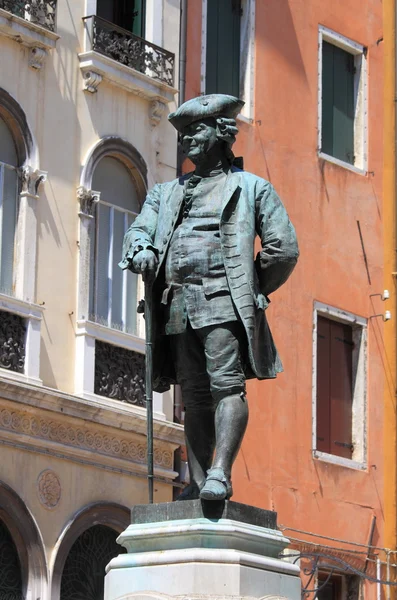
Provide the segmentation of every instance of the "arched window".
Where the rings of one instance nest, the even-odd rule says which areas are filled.
[[[120,158],[112,156],[105,156],[97,164],[94,171],[92,181],[92,189],[100,193],[100,198],[96,211],[96,230],[94,250],[95,255],[91,259],[91,272],[90,315],[91,319],[115,329],[119,329],[127,333],[136,334],[136,305],[131,299],[137,298],[138,288],[138,277],[119,268],[118,264],[121,259],[123,238],[126,231],[140,211],[139,191],[129,167]]]
[[[61,580],[60,600],[104,600],[104,585],[105,569],[110,560],[118,555],[127,551],[115,542],[119,534],[108,526],[98,524],[91,527],[82,533],[73,544],[66,559]]]
[[[0,519],[0,598],[16,600],[24,600],[22,573],[21,564],[16,545],[12,537],[10,532],[4,522]]]
[[[0,292],[10,295],[14,294],[13,281],[14,245],[18,206],[18,173],[17,169],[19,165],[17,150],[12,133],[9,128],[4,119],[0,117]]]

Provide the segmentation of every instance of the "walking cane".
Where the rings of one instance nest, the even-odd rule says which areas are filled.
[[[145,319],[146,354],[145,361],[145,398],[147,413],[147,451],[148,485],[149,503],[153,503],[153,479],[154,475],[153,462],[153,376],[153,333],[152,329],[153,321],[153,311],[152,282],[145,282],[144,288],[145,302],[145,307],[144,311]]]

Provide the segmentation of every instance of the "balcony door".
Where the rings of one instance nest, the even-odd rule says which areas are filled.
[[[145,8],[146,0],[97,0],[97,16],[107,20],[141,37],[145,37]]]

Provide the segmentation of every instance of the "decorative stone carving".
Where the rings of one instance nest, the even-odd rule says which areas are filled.
[[[140,464],[146,464],[146,444],[126,439],[120,436],[110,435],[85,427],[78,427],[66,424],[64,419],[48,419],[30,414],[22,411],[5,409],[0,410],[0,430],[22,433],[36,439],[47,440],[71,447],[76,447],[103,455],[130,460]],[[154,456],[155,465],[168,469],[173,469],[173,456],[170,450],[155,447]]]
[[[37,70],[42,68],[43,65],[47,54],[46,50],[38,47],[37,47],[30,49],[29,62],[29,66],[32,68]]]
[[[24,373],[25,357],[25,341],[26,327],[25,320],[18,315],[13,314],[7,311],[0,311],[0,368],[19,373]]]
[[[102,81],[103,77],[100,74],[93,71],[87,71],[83,73],[84,85],[84,90],[89,92],[92,93],[96,93],[98,87]]]
[[[96,205],[100,198],[100,192],[97,192],[87,189],[81,185],[77,190],[77,194],[78,200],[80,204],[80,212],[79,214],[84,216],[93,217],[95,213],[95,209]]]
[[[31,166],[27,165],[22,168],[20,172],[21,176],[22,190],[22,194],[37,197],[40,184],[45,182],[47,178],[47,173],[43,171],[37,170],[33,170]]]
[[[37,481],[37,488],[40,501],[46,508],[53,509],[58,505],[61,497],[61,484],[59,478],[55,472],[49,469],[48,469],[39,474]]]
[[[151,124],[154,127],[158,125],[166,108],[166,105],[162,102],[158,100],[153,100],[150,105],[150,112],[149,112]]]
[[[104,396],[139,406],[145,407],[145,355],[99,341],[97,340],[95,344],[95,393]]]

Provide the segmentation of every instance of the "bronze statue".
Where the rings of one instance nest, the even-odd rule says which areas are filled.
[[[247,378],[273,379],[282,368],[264,313],[269,303],[268,296],[286,281],[297,262],[298,250],[295,232],[281,201],[270,183],[235,166],[232,148],[237,133],[236,118],[244,103],[235,97],[219,94],[212,94],[187,101],[167,117],[180,134],[183,151],[195,165],[195,171],[168,183],[155,185],[148,195],[141,212],[125,235],[121,267],[143,275],[144,279],[153,281],[153,300],[155,308],[154,342],[154,388],[161,392],[173,383],[180,383],[185,411],[185,433],[191,482],[177,499],[223,500],[232,496],[231,470],[246,428],[248,416],[245,382]],[[258,234],[262,248],[254,261],[254,241]]]

